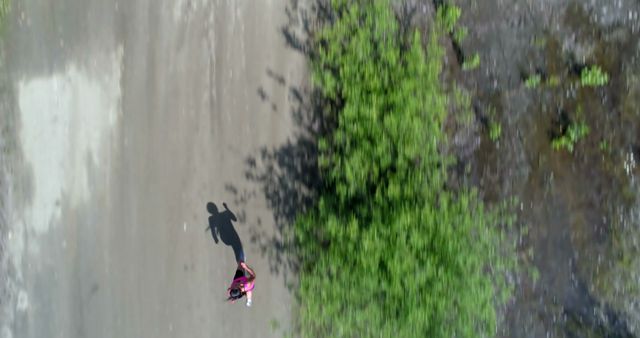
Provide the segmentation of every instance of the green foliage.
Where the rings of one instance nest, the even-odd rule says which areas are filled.
[[[488,112],[487,116],[489,121],[488,125],[489,131],[489,138],[494,142],[498,141],[501,136],[502,131],[502,127],[496,115],[496,111],[494,107],[490,106],[489,108],[488,106]]]
[[[448,104],[450,111],[455,115],[457,122],[464,126],[469,126],[473,123],[475,119],[475,115],[472,109],[470,109],[471,101],[471,97],[469,93],[463,88],[454,85],[452,89],[452,94],[450,97]]]
[[[439,25],[431,31],[425,54],[418,32],[401,37],[394,14],[386,1],[362,2],[333,1],[336,21],[317,32],[314,43],[316,55],[312,60],[313,80],[333,108],[325,111],[336,124],[331,133],[318,141],[320,152],[319,161],[324,184],[315,208],[297,219],[295,230],[299,261],[300,335],[304,337],[465,337],[491,336],[496,329],[495,305],[504,302],[512,290],[505,275],[514,265],[514,246],[495,225],[508,225],[512,220],[506,208],[487,210],[474,192],[465,190],[456,192],[445,189],[449,159],[438,151],[445,140],[443,129],[448,103],[439,80],[444,52],[438,41],[440,34],[451,31],[460,10],[438,11]]]
[[[480,57],[478,53],[475,53],[472,57],[464,62],[462,66],[462,69],[466,71],[468,70],[472,70],[478,68],[480,64]]]
[[[461,15],[461,11],[460,7],[450,4],[444,4],[439,6],[437,10],[437,17],[444,30],[448,33],[453,33],[457,23]]]
[[[493,121],[489,123],[489,136],[491,140],[495,142],[496,141],[500,138],[501,134],[501,125],[499,122]]]
[[[533,89],[531,88],[536,88],[540,85],[541,81],[541,75],[539,74],[535,74],[528,77],[525,82],[525,86],[528,88]]]
[[[573,152],[575,144],[581,139],[587,136],[590,130],[587,124],[583,122],[578,122],[576,123],[571,123],[564,134],[552,140],[552,146],[554,150],[566,149],[570,152]]]
[[[593,87],[602,86],[607,84],[609,79],[608,75],[600,67],[596,65],[597,66],[588,67],[582,70],[581,77],[581,84],[584,86],[588,86]]]
[[[458,26],[456,25],[461,15],[461,9],[457,6],[450,4],[443,4],[437,8],[437,18],[438,24],[443,31],[452,35],[453,41],[459,44],[466,38],[468,31],[466,27]],[[478,53],[476,53],[471,57],[463,62],[462,69],[466,71],[478,68],[480,64],[480,57]]]
[[[468,30],[466,27],[460,26],[458,27],[456,27],[453,32],[453,38],[455,42],[459,44],[462,43],[468,34]]]

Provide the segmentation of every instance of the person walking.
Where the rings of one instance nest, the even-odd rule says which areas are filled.
[[[227,300],[233,303],[238,300],[245,296],[247,297],[246,306],[249,307],[252,305],[252,295],[255,285],[256,273],[243,261],[239,261],[233,280],[230,287],[228,289],[228,296]]]

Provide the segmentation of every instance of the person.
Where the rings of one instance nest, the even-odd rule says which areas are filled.
[[[252,305],[252,292],[255,286],[255,282],[256,274],[244,261],[240,261],[236,271],[231,285],[228,289],[228,298],[227,300],[233,303],[246,295],[247,299],[246,306],[249,307]]]

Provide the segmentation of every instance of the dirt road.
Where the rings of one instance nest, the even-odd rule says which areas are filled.
[[[257,226],[265,237],[276,233],[274,217],[257,183],[246,178],[246,159],[291,139],[296,131],[290,112],[290,86],[297,86],[305,80],[304,56],[287,46],[280,28],[286,23],[285,1],[163,0],[118,1],[114,0],[15,0],[3,34],[2,98],[3,150],[2,270],[3,300],[0,304],[0,337],[257,337],[280,336],[290,326],[292,297],[281,274],[270,271],[268,260],[250,238]],[[221,212],[225,201],[237,220],[231,223],[241,240],[248,262],[258,274],[253,306],[224,303],[225,293],[236,266],[233,247],[214,243],[208,227],[207,202],[214,202]],[[237,192],[252,192],[239,205]]]

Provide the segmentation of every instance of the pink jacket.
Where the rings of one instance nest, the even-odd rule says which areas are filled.
[[[253,281],[249,282],[247,277],[243,276],[233,280],[231,286],[228,290],[230,291],[233,287],[235,285],[244,285],[245,287],[245,292],[251,291],[254,289],[255,285],[255,281]]]

